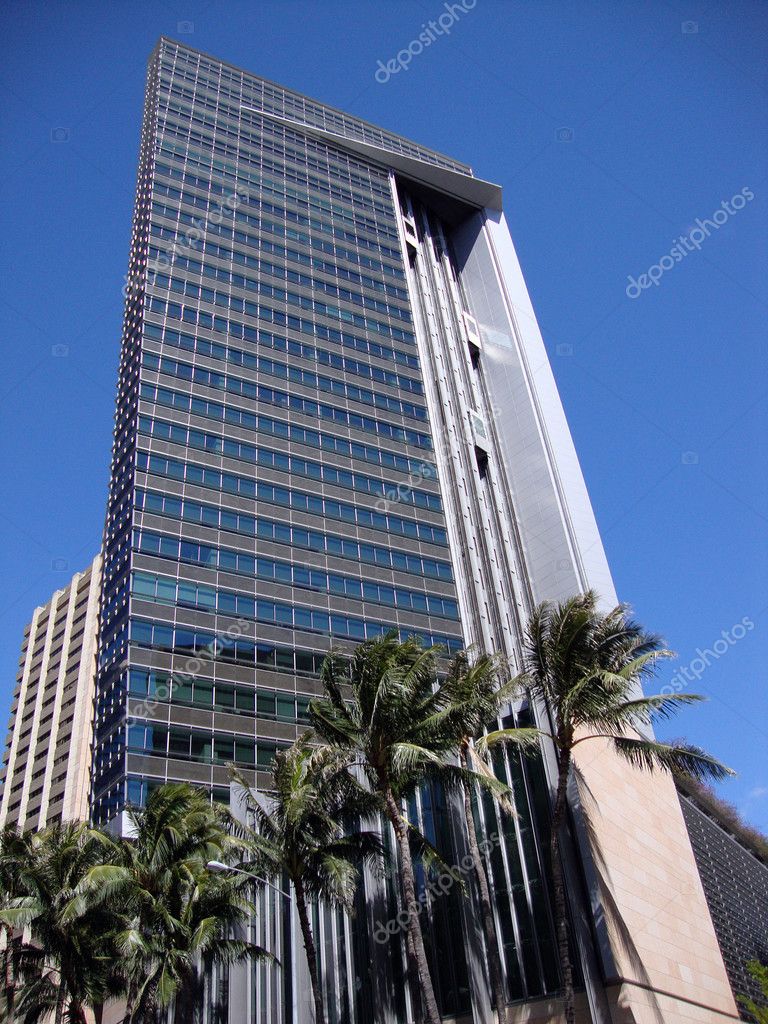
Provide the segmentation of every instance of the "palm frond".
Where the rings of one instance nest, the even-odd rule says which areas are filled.
[[[512,727],[489,732],[481,736],[475,741],[477,750],[481,757],[487,752],[499,747],[508,747],[518,749],[526,753],[538,752],[540,748],[540,740],[548,734],[534,727]]]
[[[650,725],[654,722],[671,718],[680,708],[702,702],[706,698],[696,694],[658,694],[618,702],[613,704],[606,700],[602,709],[594,711],[590,723],[593,728],[597,726],[608,732],[623,731],[632,728],[639,723]]]
[[[659,769],[673,773],[680,773],[700,781],[721,781],[736,774],[731,769],[700,748],[690,745],[674,745],[653,741],[622,736],[613,738],[612,743],[616,751],[632,765],[650,771]]]

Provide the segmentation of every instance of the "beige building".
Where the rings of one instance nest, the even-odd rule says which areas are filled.
[[[25,829],[38,829],[57,821],[88,819],[88,805],[99,598],[102,559],[99,554],[88,568],[74,576],[66,588],[56,591],[47,605],[37,608],[24,634],[2,772],[0,808],[0,826],[11,823]]]

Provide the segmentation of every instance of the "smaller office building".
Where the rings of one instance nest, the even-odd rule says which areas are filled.
[[[47,604],[36,609],[24,633],[0,783],[0,827],[13,824],[24,830],[38,829],[62,820],[88,820],[99,595],[101,582],[101,554],[83,571],[76,574],[65,588],[55,592]]]

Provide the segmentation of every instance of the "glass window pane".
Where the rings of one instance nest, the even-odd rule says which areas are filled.
[[[190,748],[190,736],[189,731],[172,728],[169,731],[169,737],[168,748],[169,756],[178,756],[185,757],[189,756]]]
[[[219,553],[219,567],[224,570],[230,570],[234,571],[238,565],[238,560],[235,552],[222,549]]]
[[[276,652],[276,661],[277,667],[291,671],[294,669],[294,659],[293,650],[286,648],[278,648]]]
[[[255,745],[254,741],[236,739],[235,744],[235,761],[239,764],[253,765],[255,762]]]
[[[258,745],[258,755],[257,766],[263,770],[268,770],[271,768],[276,750],[275,745],[260,742]]]
[[[201,706],[211,707],[213,703],[213,683],[205,681],[195,681],[194,686],[194,703]]]
[[[230,762],[234,760],[234,739],[230,737],[214,735],[214,744],[215,758],[217,761]]]
[[[234,686],[217,682],[215,692],[215,699],[217,707],[233,708],[235,705]]]
[[[258,665],[269,666],[273,666],[275,663],[275,647],[260,644],[257,645],[256,660]]]
[[[129,677],[129,691],[134,694],[146,695],[148,691],[148,672],[137,670],[131,670]]]
[[[169,626],[163,626],[158,624],[154,626],[153,637],[153,646],[162,649],[172,649],[173,645],[173,629]]]
[[[191,680],[179,680],[173,690],[173,700],[181,702],[192,702],[193,696],[193,685]]]
[[[303,673],[312,673],[314,666],[314,659],[312,653],[307,652],[296,651],[296,671]]]
[[[154,726],[147,729],[147,743],[145,743],[145,748],[150,749],[154,752],[165,754],[167,747],[167,732],[165,728],[158,726]]]
[[[311,628],[311,613],[310,609],[294,608],[294,624],[296,628]]]
[[[257,713],[266,717],[274,717],[276,712],[276,697],[274,693],[270,693],[259,691],[257,695]]]
[[[241,688],[236,688],[236,706],[238,711],[253,712],[255,708],[255,691]]]
[[[276,702],[277,706],[277,716],[279,719],[291,721],[295,719],[295,699],[293,695],[282,695],[278,694]]]
[[[139,574],[135,574],[133,582],[133,593],[139,596],[154,597],[156,590],[156,584],[153,577],[146,576]]]
[[[292,625],[293,621],[293,609],[289,606],[280,604],[276,606],[276,621],[281,624]]]
[[[178,556],[179,542],[173,538],[163,537],[160,540],[159,550],[161,555],[168,557],[174,558]]]

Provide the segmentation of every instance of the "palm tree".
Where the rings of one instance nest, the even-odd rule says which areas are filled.
[[[345,824],[377,811],[373,801],[348,773],[337,752],[327,747],[313,747],[310,733],[306,733],[288,749],[277,754],[274,761],[269,798],[257,794],[240,773],[233,771],[233,776],[242,788],[247,807],[256,824],[246,831],[253,858],[239,867],[275,879],[288,878],[294,889],[295,899],[311,981],[315,1011],[315,1024],[325,1024],[322,992],[318,975],[317,954],[309,917],[309,901],[319,899],[351,909],[359,875],[359,864],[382,855],[383,849],[378,835],[369,831],[348,831]]]
[[[161,786],[149,797],[145,810],[129,810],[132,837],[118,845],[113,863],[93,867],[77,888],[67,908],[67,920],[75,921],[95,905],[111,908],[118,918],[113,940],[121,960],[126,992],[126,1024],[152,1024],[158,1009],[167,1006],[193,982],[199,963],[231,963],[264,955],[260,948],[231,935],[234,930],[248,921],[252,907],[246,896],[248,882],[239,877],[213,877],[205,867],[210,860],[227,857],[239,847],[228,828],[228,820],[223,809],[212,807],[206,794],[183,782]]]
[[[309,709],[316,732],[324,741],[342,750],[362,774],[382,813],[392,826],[400,858],[399,886],[403,909],[407,917],[406,944],[410,974],[419,995],[427,1024],[439,1024],[440,1017],[424,945],[410,842],[412,833],[425,845],[403,814],[403,803],[421,783],[431,779],[453,789],[468,775],[453,759],[458,747],[458,735],[449,706],[451,698],[444,685],[437,684],[437,648],[425,648],[416,636],[400,643],[396,630],[358,645],[349,658],[333,652],[326,657],[320,677],[327,697],[313,701]],[[469,777],[499,792],[507,788],[501,783],[470,772]]]
[[[7,907],[11,899],[21,895],[23,872],[31,861],[30,834],[19,832],[15,826],[6,826],[0,833],[0,907]],[[19,943],[14,943],[13,927],[0,921],[0,947],[2,951],[2,994],[0,998],[0,1010],[4,1019],[12,1020],[14,1007],[16,984],[16,973]]]
[[[721,779],[734,773],[701,749],[692,746],[659,742],[639,735],[636,728],[672,716],[680,707],[703,700],[699,695],[687,694],[643,696],[639,685],[642,679],[653,674],[657,660],[669,656],[658,636],[647,632],[629,617],[627,606],[620,605],[607,612],[599,611],[597,595],[591,591],[555,605],[546,601],[535,610],[527,626],[524,648],[524,670],[517,681],[539,705],[548,709],[551,732],[546,733],[554,744],[558,759],[558,776],[551,825],[550,854],[558,950],[562,970],[567,1024],[575,1023],[573,976],[568,937],[568,918],[560,846],[567,810],[567,792],[575,747],[594,739],[608,739],[614,751],[635,767],[651,772],[657,769],[685,774],[698,779]]]
[[[524,750],[539,749],[540,730],[533,728],[498,728],[498,721],[509,703],[519,692],[518,680],[502,683],[503,661],[497,656],[484,654],[470,661],[469,651],[460,651],[454,657],[449,667],[445,687],[449,695],[453,722],[459,734],[459,763],[465,774],[462,780],[462,789],[466,834],[476,882],[487,949],[489,973],[494,1004],[499,1024],[504,1024],[507,1015],[504,977],[493,911],[488,877],[480,850],[472,805],[473,785],[470,770],[486,779],[493,778],[493,770],[487,755],[495,746],[512,745]],[[506,794],[496,793],[504,812],[514,813]],[[488,727],[494,730],[483,734]]]
[[[16,957],[21,985],[13,1015],[26,1024],[41,1021],[52,1015],[56,1024],[61,1024],[66,1014],[69,1022],[85,1022],[85,1007],[99,1004],[113,986],[105,936],[112,925],[111,914],[91,908],[75,921],[68,921],[66,911],[73,894],[86,876],[114,850],[113,843],[106,835],[83,824],[66,823],[53,826],[8,844],[5,850],[22,854],[26,858],[18,869],[0,909],[0,921],[8,930],[23,929],[24,934]]]

